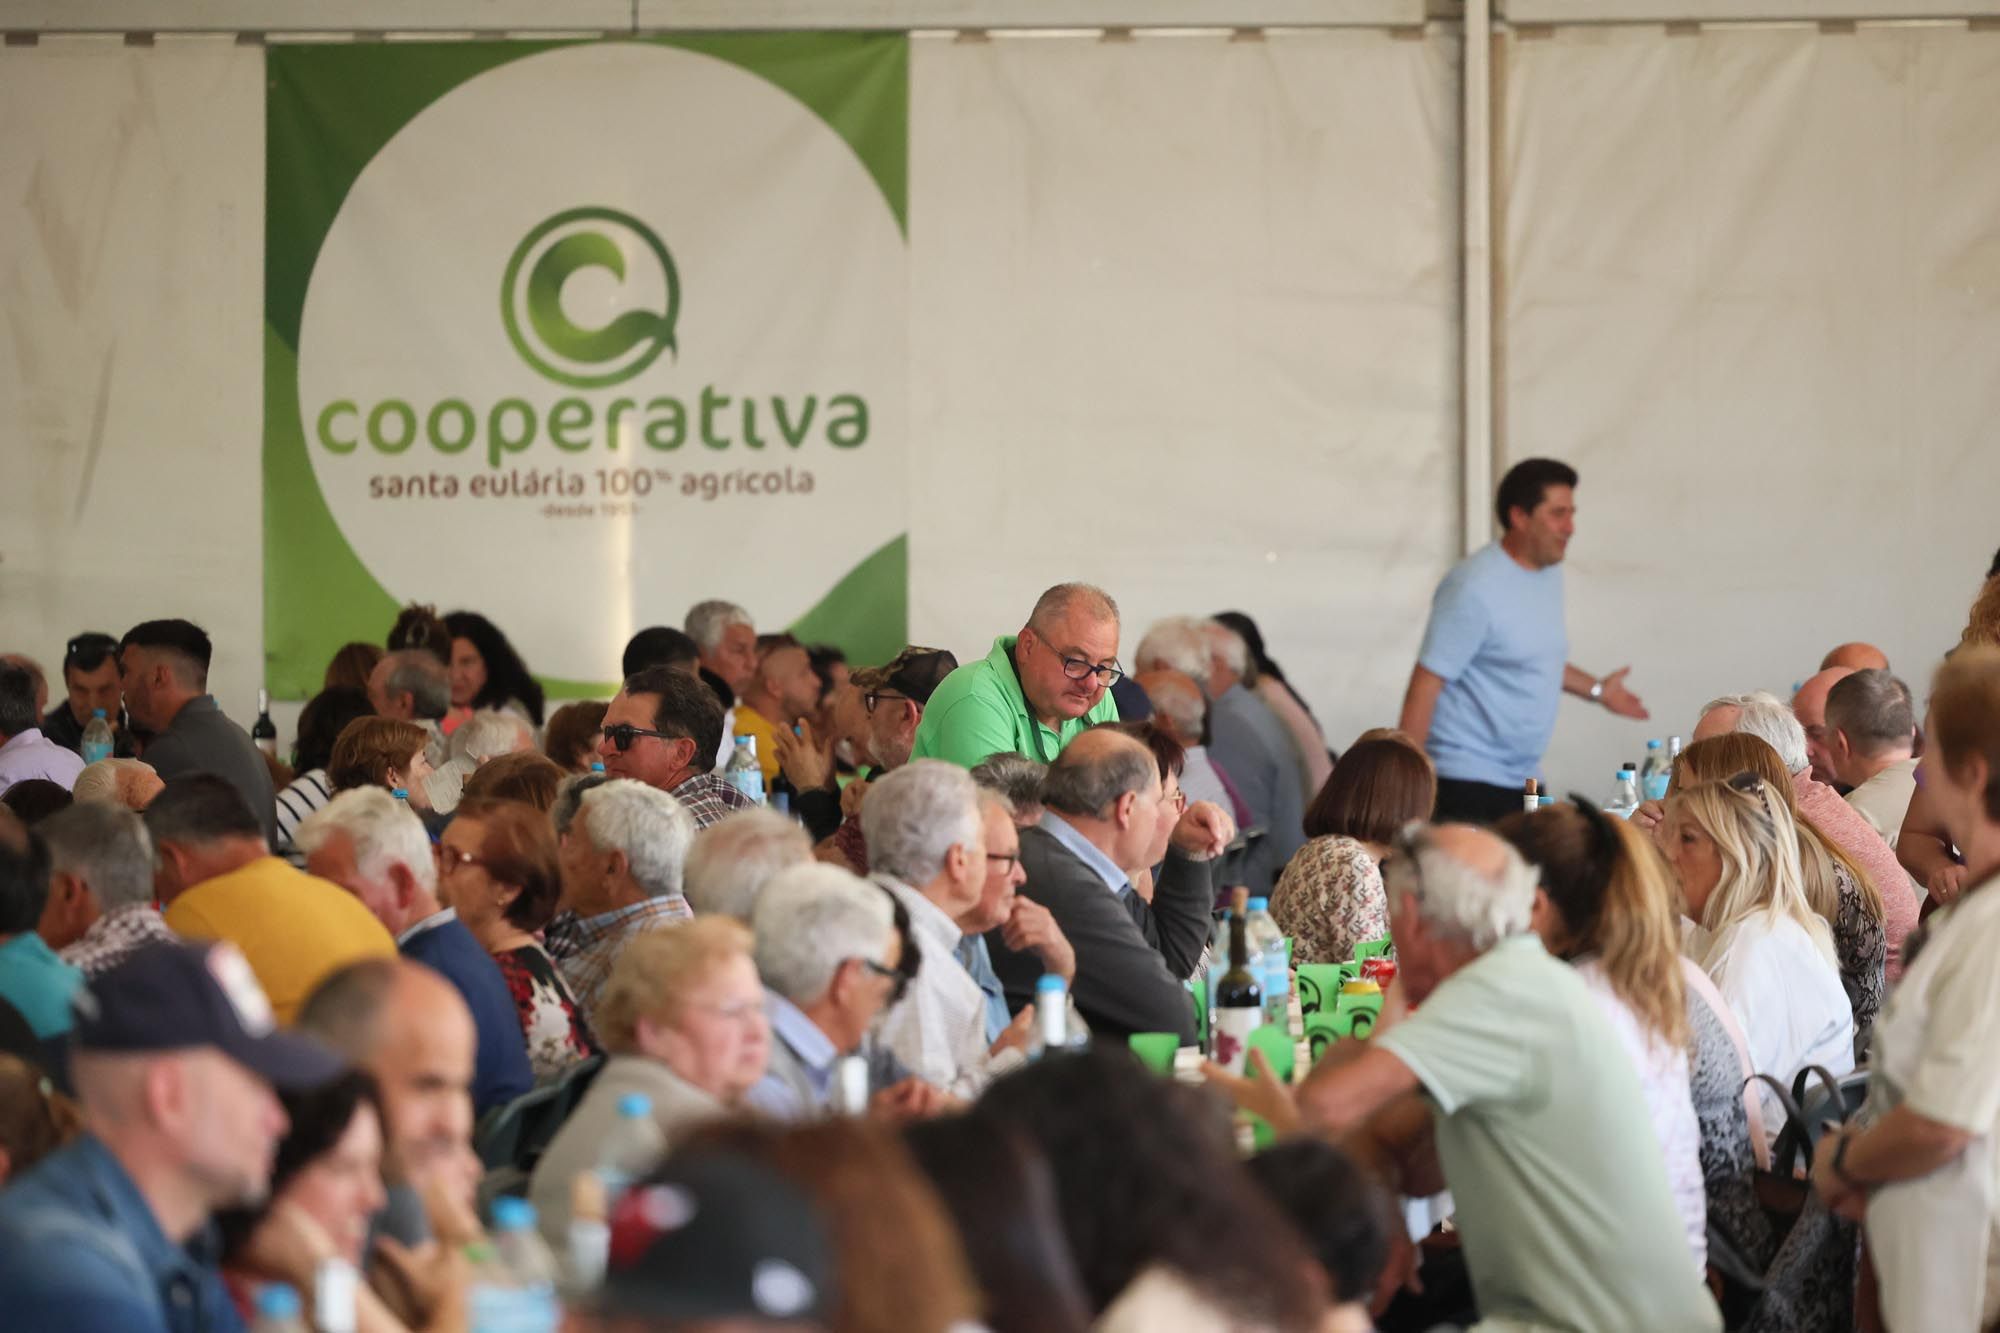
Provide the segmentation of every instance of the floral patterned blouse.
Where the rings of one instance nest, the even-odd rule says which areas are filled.
[[[598,1046],[553,960],[539,944],[529,944],[494,955],[518,1011],[532,1072],[538,1083],[554,1078],[572,1064],[598,1053]]]
[[[1294,855],[1282,873],[1270,899],[1269,910],[1280,930],[1294,939],[1294,964],[1346,962],[1353,957],[1355,945],[1389,934],[1385,889],[1378,865],[1361,842],[1344,836],[1325,836],[1311,840]]]

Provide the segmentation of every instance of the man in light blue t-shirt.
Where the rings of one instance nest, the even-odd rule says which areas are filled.
[[[1561,563],[1574,530],[1576,471],[1555,460],[1527,459],[1509,469],[1498,490],[1495,508],[1504,535],[1458,564],[1440,584],[1402,709],[1400,728],[1424,747],[1438,769],[1437,820],[1487,823],[1520,808],[1524,781],[1540,777],[1541,760],[1555,725],[1560,694],[1565,691],[1599,703],[1620,716],[1642,720],[1649,714],[1624,682],[1628,667],[1600,679],[1568,663]]]

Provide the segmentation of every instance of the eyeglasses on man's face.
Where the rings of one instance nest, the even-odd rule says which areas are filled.
[[[1096,676],[1107,689],[1115,684],[1124,676],[1123,668],[1114,662],[1100,665],[1083,658],[1058,654],[1064,674],[1068,679],[1080,681]]]
[[[885,691],[868,691],[862,696],[866,712],[871,715],[875,713],[879,705],[884,702],[907,701],[916,702],[908,696]]]
[[[988,852],[986,858],[990,867],[997,863],[1001,873],[1010,875],[1020,860],[1018,853],[1012,854],[1004,854]]]
[[[911,979],[909,974],[899,969],[890,967],[875,960],[867,958],[858,959],[870,973],[891,982],[891,988],[888,1003],[892,1005],[901,1001],[906,993]]]

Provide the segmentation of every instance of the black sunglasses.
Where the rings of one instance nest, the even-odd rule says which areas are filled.
[[[641,728],[628,723],[618,723],[603,728],[603,735],[612,742],[619,753],[628,752],[636,738],[648,737],[666,740],[685,739],[656,730]]]

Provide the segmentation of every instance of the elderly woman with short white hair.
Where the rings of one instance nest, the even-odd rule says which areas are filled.
[[[75,802],[97,801],[119,805],[131,811],[143,811],[163,788],[164,783],[152,767],[139,759],[114,757],[93,761],[81,770],[72,788],[72,797]]]
[[[735,1113],[745,1093],[764,1076],[770,1043],[764,991],[751,955],[752,935],[740,922],[717,917],[687,922],[633,938],[620,954],[596,1012],[596,1031],[610,1058],[539,1161],[529,1188],[547,1237],[565,1245],[575,1180],[595,1167],[604,1140],[639,1098],[668,1148],[694,1125]]]

